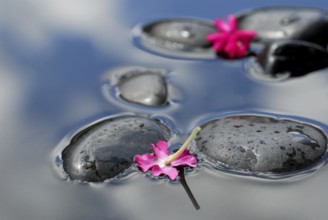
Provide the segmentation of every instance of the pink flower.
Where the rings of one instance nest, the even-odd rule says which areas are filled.
[[[256,35],[256,31],[245,31],[237,29],[237,23],[236,19],[233,15],[228,15],[228,24],[222,20],[218,19],[214,21],[214,26],[218,29],[219,33],[209,34],[206,38],[208,42],[212,44],[213,50],[231,59],[244,57],[249,47],[250,42]]]
[[[144,172],[150,170],[154,176],[158,176],[164,174],[168,176],[170,180],[175,180],[178,175],[178,171],[176,167],[181,166],[185,166],[196,167],[196,163],[197,161],[195,157],[189,154],[188,150],[182,148],[181,154],[177,158],[170,162],[170,160],[173,155],[169,155],[168,150],[168,146],[167,142],[163,141],[159,141],[156,145],[152,144],[151,145],[154,151],[154,155],[150,154],[138,155],[135,156],[135,161],[137,162],[137,166]]]

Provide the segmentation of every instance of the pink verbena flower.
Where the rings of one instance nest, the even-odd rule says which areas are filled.
[[[249,47],[250,42],[256,35],[256,31],[246,31],[237,29],[237,23],[236,18],[232,15],[228,15],[228,23],[222,20],[218,19],[214,21],[214,26],[218,29],[219,33],[209,34],[206,38],[208,42],[212,44],[213,50],[231,59],[244,57]]]
[[[178,171],[176,167],[181,166],[185,166],[196,167],[196,163],[197,161],[195,157],[189,154],[188,150],[184,149],[182,153],[178,158],[167,164],[167,162],[170,156],[168,152],[168,146],[167,142],[163,141],[159,141],[156,145],[152,144],[151,145],[154,151],[154,155],[150,154],[138,155],[135,156],[135,161],[137,162],[137,166],[144,172],[150,170],[154,176],[158,176],[164,174],[168,176],[170,180],[175,180],[178,175]]]

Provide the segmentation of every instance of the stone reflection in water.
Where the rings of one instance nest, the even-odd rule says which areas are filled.
[[[142,27],[136,35],[136,37],[140,37],[141,44],[151,50],[151,51],[175,57],[177,56],[183,58],[215,58],[215,53],[211,49],[211,45],[207,42],[206,37],[209,34],[217,32],[211,22],[201,20],[182,18],[177,19],[165,19],[153,22],[146,25]]]
[[[219,120],[213,120],[202,126],[203,128],[199,134],[197,139],[197,146],[200,150],[210,161],[219,162],[231,168],[238,170],[245,170],[253,172],[258,172],[282,174],[291,172],[300,171],[312,165],[321,160],[326,150],[327,139],[325,135],[318,129],[310,125],[290,120],[279,120],[271,117],[253,116],[232,116]]]
[[[83,181],[94,182],[102,181],[106,179],[114,177],[127,168],[132,164],[134,155],[151,152],[151,148],[150,143],[155,143],[160,140],[168,140],[170,136],[169,129],[158,121],[142,117],[132,116],[121,116],[101,121],[83,130],[74,136],[68,146],[62,151],[63,169],[67,172],[71,179]]]

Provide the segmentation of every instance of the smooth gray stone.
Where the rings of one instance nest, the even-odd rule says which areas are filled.
[[[133,116],[122,116],[105,120],[97,123],[83,130],[73,137],[70,144],[62,151],[63,167],[71,179],[90,182],[97,182],[114,177],[127,168],[133,163],[134,155],[148,153],[152,152],[151,143],[156,143],[160,140],[168,140],[170,136],[170,130],[158,121],[141,117]]]
[[[290,39],[306,41],[318,44],[326,48],[328,41],[328,16],[327,12],[319,9],[310,8],[288,7],[269,7],[265,8],[262,8],[249,11],[238,16],[238,26],[240,29],[253,30],[257,32],[257,39],[261,42],[270,42],[281,39]]]
[[[215,120],[203,125],[201,130],[196,139],[197,146],[204,155],[212,162],[219,162],[227,166],[236,170],[245,170],[253,172],[274,173],[287,173],[304,169],[316,163],[322,158],[326,151],[327,140],[322,131],[310,125],[289,120],[278,120],[270,117],[254,116],[234,116],[219,120]]]
[[[147,25],[143,28],[143,34],[148,37],[148,39],[151,43],[164,48],[169,49],[186,51],[191,50],[198,50],[206,48],[210,48],[212,46],[206,41],[206,36],[211,33],[216,33],[217,31],[212,23],[200,20],[190,19],[166,19],[154,22]]]
[[[167,103],[167,98],[168,94],[167,89],[167,84],[165,78],[161,74],[150,72],[152,71],[141,72],[135,71],[137,72],[121,78],[118,86],[120,93],[121,98],[127,101],[147,106],[161,106]]]

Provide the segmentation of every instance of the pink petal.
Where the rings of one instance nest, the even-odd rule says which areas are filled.
[[[225,42],[216,42],[212,47],[214,51],[219,52],[219,53],[222,52],[223,49],[225,45]]]
[[[229,15],[228,18],[228,23],[230,28],[230,32],[232,32],[236,30],[237,24],[236,18],[232,15]]]
[[[177,159],[179,159],[185,156],[190,155],[188,150],[186,148],[182,153]]]
[[[253,38],[255,38],[257,34],[255,31],[239,31],[242,32],[242,36],[250,40]]]
[[[168,151],[168,146],[167,142],[163,141],[159,141],[156,145],[156,146],[153,144],[151,144],[152,147],[156,157],[161,160],[165,159],[169,156]]]
[[[225,21],[218,19],[217,18],[214,22],[214,25],[220,32],[227,33],[230,31],[230,27],[229,26]]]
[[[176,168],[169,166],[168,166],[161,168],[157,165],[155,165],[152,169],[152,173],[154,176],[158,176],[162,174],[164,174],[168,176],[170,180],[175,180],[178,174],[178,172]]]
[[[255,36],[256,38],[256,32],[250,31],[236,31],[235,34],[236,38],[239,38],[237,39],[245,41],[250,42]]]
[[[221,34],[213,33],[215,34],[210,34],[206,36],[206,40],[210,43],[214,43],[215,41],[219,41],[223,39],[225,37]]]
[[[256,37],[256,31],[240,30],[237,29],[237,19],[232,15],[228,15],[228,22],[218,19],[214,20],[214,25],[218,30],[221,34],[209,34],[206,38],[208,42],[212,44],[213,50],[226,56],[230,59],[238,58],[246,56],[248,49],[252,39]]]
[[[157,144],[156,144],[159,149],[163,152],[169,153],[168,152],[168,146],[167,142],[163,141],[158,141]]]
[[[235,57],[236,53],[236,43],[233,41],[231,39],[225,47],[224,50],[225,54],[229,57],[227,58],[233,59]]]
[[[225,33],[219,35],[221,36],[217,38],[212,47],[214,51],[219,52],[221,52],[223,49],[229,38],[229,35]]]
[[[235,36],[238,40],[242,42],[242,44],[248,48],[251,41],[256,35],[256,33],[254,32],[237,31],[236,31]]]
[[[236,48],[236,57],[237,57],[241,58],[246,56],[247,49],[243,46],[240,46]]]
[[[171,165],[175,167],[178,166],[185,166],[196,167],[197,160],[196,159],[193,155],[183,155],[185,156],[181,157],[178,159],[174,161],[172,161]]]
[[[143,155],[136,155],[135,158],[134,158],[137,163],[137,167],[142,168],[140,169],[144,172],[146,172],[156,164],[154,163],[156,159],[156,157],[150,154],[145,154]]]

